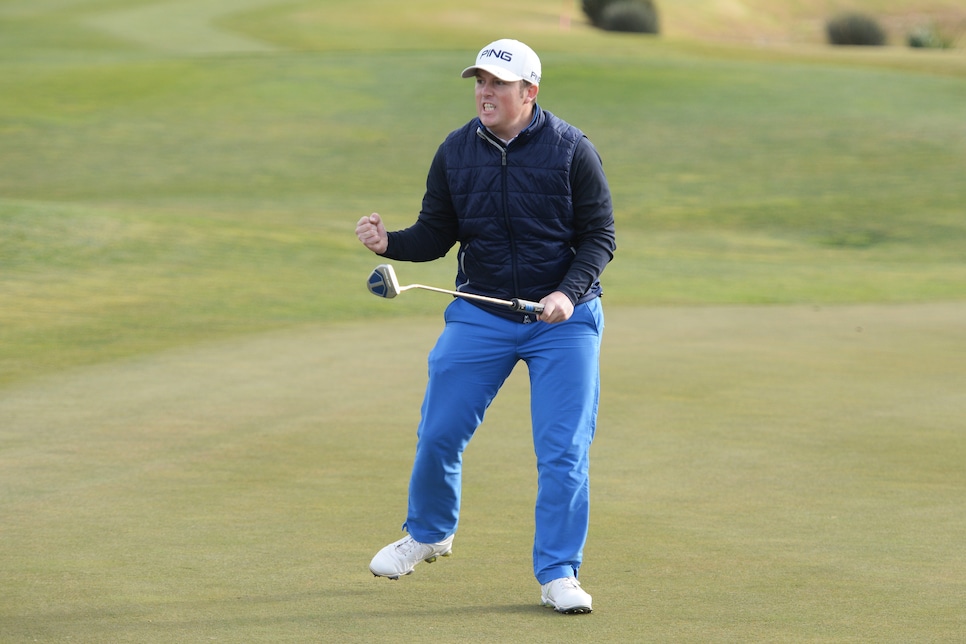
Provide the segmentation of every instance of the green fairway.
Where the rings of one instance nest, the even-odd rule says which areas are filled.
[[[966,433],[966,58],[962,51],[825,48],[815,30],[834,3],[769,1],[664,3],[662,38],[599,33],[586,25],[576,2],[489,3],[272,0],[5,0],[0,3],[0,606],[0,641],[163,642],[206,641],[955,641],[965,631]],[[534,480],[525,371],[517,370],[466,454],[465,508],[453,555],[396,582],[372,578],[365,568],[374,551],[400,534],[428,351],[440,329],[445,296],[414,291],[389,302],[368,295],[363,282],[378,260],[351,233],[358,217],[378,210],[394,229],[415,219],[433,152],[446,134],[473,116],[472,86],[458,76],[481,44],[505,35],[529,41],[544,59],[540,104],[585,130],[601,152],[614,195],[619,251],[603,276],[607,317],[600,426],[593,454],[593,518],[582,579],[596,602],[593,615],[568,619],[541,608],[530,566]],[[856,4],[885,17],[894,45],[915,16],[963,17],[959,3],[942,0],[914,9],[892,0],[867,0]],[[437,263],[396,265],[400,281],[451,286],[454,253]]]

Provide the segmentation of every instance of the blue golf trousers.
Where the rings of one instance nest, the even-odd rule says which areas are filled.
[[[534,573],[541,585],[559,577],[575,576],[580,566],[589,523],[589,451],[595,433],[599,394],[599,356],[604,320],[599,298],[575,307],[574,315],[564,323],[522,323],[491,314],[461,299],[456,299],[445,309],[445,327],[428,358],[429,376],[418,429],[416,453],[410,481],[406,529],[416,541],[436,543],[456,532],[460,507],[462,455],[493,399],[519,360],[526,362],[530,376],[532,430],[538,477],[533,554]]]

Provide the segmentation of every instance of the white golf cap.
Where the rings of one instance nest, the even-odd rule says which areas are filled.
[[[528,46],[520,41],[509,39],[502,39],[490,43],[480,51],[476,59],[476,64],[463,70],[461,78],[469,78],[475,76],[478,70],[489,72],[501,80],[510,82],[525,80],[535,85],[539,85],[541,78],[541,63],[536,53]]]

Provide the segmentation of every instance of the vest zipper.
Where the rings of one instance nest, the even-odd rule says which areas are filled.
[[[511,250],[511,273],[514,293],[519,293],[516,244],[509,218],[507,179],[507,155],[508,147],[495,140],[482,127],[477,129],[477,134],[485,141],[494,147],[501,154],[501,174],[502,204],[504,221]]]

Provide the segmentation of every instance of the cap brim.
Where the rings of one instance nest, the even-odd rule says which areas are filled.
[[[523,80],[523,77],[516,75],[501,67],[489,65],[474,65],[463,70],[461,77],[466,78],[474,77],[479,70],[485,71],[504,81],[513,82]]]

